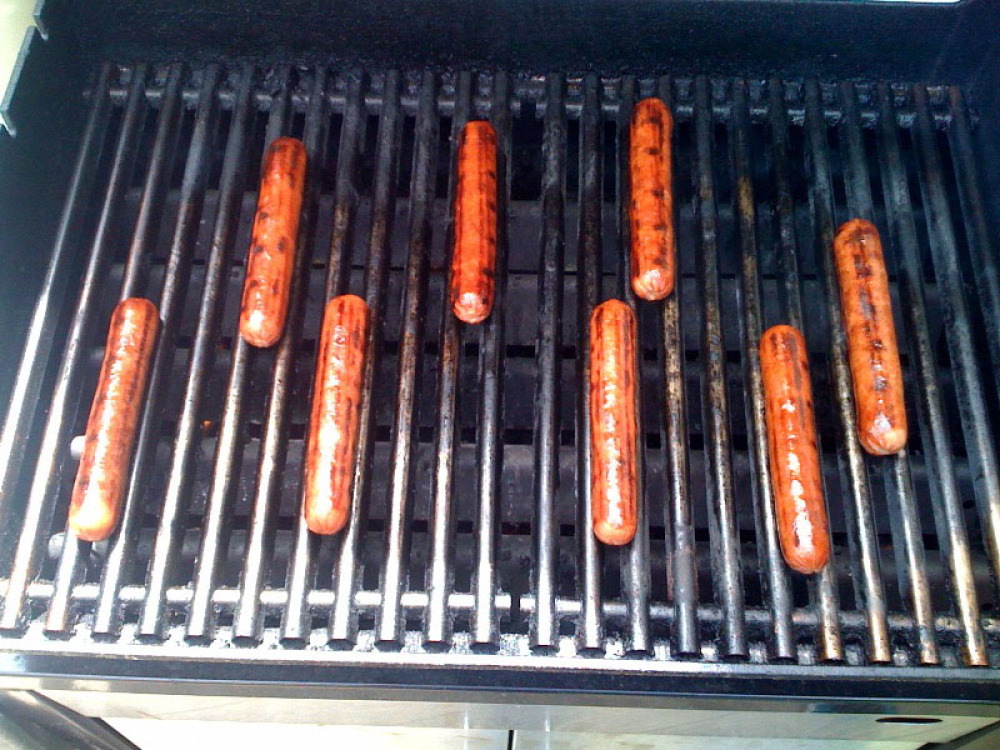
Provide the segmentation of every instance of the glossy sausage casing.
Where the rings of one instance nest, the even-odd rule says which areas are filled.
[[[636,356],[637,325],[634,313],[628,305],[618,300],[608,300],[595,308],[590,319],[590,362],[589,385],[591,417],[593,534],[603,543],[616,546],[630,543],[636,532],[638,507],[636,390],[638,386]]]
[[[240,333],[247,342],[256,347],[270,347],[280,339],[285,323],[295,258],[298,228],[306,175],[306,152],[303,143],[293,138],[282,137],[275,140],[266,153],[250,250],[248,254],[240,317]]]
[[[769,329],[763,334],[760,345],[771,478],[774,493],[779,536],[783,554],[788,565],[799,572],[809,574],[818,572],[827,564],[830,552],[828,525],[822,485],[806,345],[802,334],[792,326],[780,325]]]
[[[630,259],[632,288],[638,297],[651,301],[663,299],[673,291],[675,276],[675,239],[673,217],[671,148],[672,118],[670,112],[660,99],[650,98],[639,102],[634,108],[631,119],[629,149],[629,163],[631,194],[629,215],[631,232],[631,246]]]
[[[834,251],[840,290],[842,316],[848,339],[848,352],[858,419],[859,439],[865,450],[874,455],[891,455],[905,447],[908,429],[904,398],[902,373],[892,313],[888,279],[879,233],[874,225],[865,220],[855,219],[844,224],[838,231],[834,241]]]
[[[450,298],[455,317],[470,324],[480,323],[490,315],[494,302],[497,230],[497,138],[493,127],[487,121],[473,121],[466,124],[461,133],[459,146],[455,206],[455,233],[451,267]]]
[[[100,541],[109,537],[116,527],[127,482],[135,435],[143,404],[151,358],[154,351],[159,321],[157,309],[148,299],[130,298],[119,303],[113,312],[103,361],[87,424],[84,446],[70,504],[68,526],[74,534],[84,541]]]
[[[359,412],[369,326],[369,308],[362,299],[352,294],[332,298],[326,306],[320,340],[307,445],[303,512],[308,528],[316,534],[335,534],[346,524],[349,513],[360,423]]]

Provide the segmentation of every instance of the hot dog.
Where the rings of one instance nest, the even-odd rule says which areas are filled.
[[[295,256],[299,219],[305,185],[306,153],[304,145],[296,139],[284,137],[275,140],[266,153],[251,244],[246,265],[246,275],[241,305],[240,330],[242,337],[252,346],[267,347],[274,345],[280,339],[285,321]]]
[[[70,505],[68,522],[70,530],[83,541],[101,541],[111,535],[116,526],[126,485],[137,425],[142,408],[151,357],[154,350],[159,321],[157,309],[148,299],[130,298],[119,303],[113,313],[98,383],[88,419],[84,444]]]
[[[631,194],[629,210],[631,233],[630,263],[632,287],[636,295],[645,300],[654,301],[665,298],[673,291],[675,272],[675,241],[673,220],[671,148],[672,116],[660,98],[650,98],[639,102],[633,110],[630,126],[629,159]]]
[[[900,451],[906,444],[908,429],[904,400],[902,373],[892,314],[888,279],[879,234],[875,226],[867,221],[853,218],[839,229],[834,241],[834,253],[839,282],[842,316],[848,339],[848,351],[858,418],[859,439],[865,450],[874,455],[889,455]]]
[[[348,518],[358,439],[360,402],[369,324],[369,308],[362,299],[353,295],[343,295],[330,300],[326,306],[321,334],[307,444],[303,512],[308,528],[316,534],[334,534],[343,528]]]
[[[591,418],[593,527],[595,536],[603,543],[617,546],[629,543],[634,537],[637,527],[638,488],[636,468],[637,442],[636,388],[638,384],[636,358],[637,323],[634,314],[629,305],[617,300],[608,300],[595,308],[590,319],[590,373],[589,378]]]
[[[784,558],[790,567],[805,574],[816,573],[828,563],[830,549],[827,519],[822,487],[806,346],[802,333],[789,325],[778,325],[766,330],[761,339],[760,350],[765,401],[765,419],[768,437],[770,470],[775,500],[779,537]]]
[[[489,316],[494,302],[497,225],[497,136],[489,122],[474,121],[466,124],[460,137],[455,205],[455,233],[451,268],[450,297],[455,317],[470,324],[480,323]]]

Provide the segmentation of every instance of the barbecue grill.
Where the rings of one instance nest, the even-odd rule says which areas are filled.
[[[0,134],[0,240],[5,266],[1,384],[10,398],[0,443],[0,685],[40,692],[88,715],[123,715],[198,699],[208,715],[246,717],[297,698],[294,720],[426,723],[433,703],[443,724],[555,729],[609,722],[648,732],[710,715],[713,734],[824,736],[832,712],[852,738],[949,740],[1000,719],[1000,464],[1000,278],[996,216],[1000,215],[1000,3],[990,0],[928,5],[824,2],[476,3],[190,3],[43,3],[2,116],[12,134]],[[68,499],[111,308],[133,294],[156,301],[163,319],[120,527],[109,541],[90,545],[65,532]],[[809,344],[833,562],[814,578],[792,573],[781,560],[769,481],[760,368],[754,350],[763,328],[784,321],[802,328]],[[835,227],[852,216],[874,220],[884,237],[912,426],[908,449],[893,458],[870,457],[859,448],[831,250]],[[361,407],[361,447],[349,524],[338,537],[313,537],[299,518],[302,465],[316,344],[325,299],[347,291],[364,297],[373,312],[374,340]],[[628,547],[602,549],[590,531],[586,323],[593,306],[612,296],[634,304],[640,324],[642,502],[638,535]],[[238,306],[262,152],[280,134],[303,139],[310,160],[288,327],[278,347],[256,351],[237,335]],[[627,123],[634,102],[659,95],[673,111],[678,290],[663,303],[636,302],[627,283]],[[457,133],[470,118],[493,122],[501,145],[496,313],[479,328],[458,323],[445,295]]]

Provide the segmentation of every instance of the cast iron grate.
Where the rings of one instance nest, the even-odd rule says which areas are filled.
[[[35,315],[47,333],[28,347],[6,429],[0,489],[3,648],[184,656],[193,659],[235,645],[228,658],[301,658],[323,663],[350,653],[378,665],[393,651],[533,657],[557,668],[591,656],[612,670],[638,659],[647,670],[679,660],[702,663],[897,665],[997,666],[1000,622],[994,615],[1000,531],[1000,484],[993,432],[998,426],[997,276],[975,171],[970,117],[958,88],[724,79],[547,76],[105,65],[90,90],[91,114],[59,239],[63,257],[49,278],[69,278],[71,291]],[[632,546],[601,551],[589,531],[584,478],[586,407],[579,386],[588,348],[579,324],[602,298],[625,295],[622,142],[633,101],[661,95],[675,113],[675,183],[681,278],[678,293],[662,304],[640,304],[645,520]],[[87,546],[62,533],[75,464],[70,443],[83,430],[108,317],[120,295],[146,294],[160,305],[165,328],[121,530],[107,543]],[[810,344],[826,489],[834,535],[834,563],[815,581],[789,574],[779,555],[764,472],[760,383],[746,344],[781,320],[803,326]],[[363,439],[365,461],[349,528],[338,538],[312,538],[298,519],[302,454],[320,314],[327,296],[348,291],[365,296],[379,321]],[[858,449],[826,251],[836,225],[854,215],[872,218],[886,238],[912,423],[910,450],[896,459],[872,459]],[[261,152],[280,133],[304,138],[310,154],[310,182],[289,331],[273,351],[250,350],[234,333]],[[466,119],[491,118],[503,145],[498,311],[478,329],[458,326],[441,295],[447,258],[454,136]]]

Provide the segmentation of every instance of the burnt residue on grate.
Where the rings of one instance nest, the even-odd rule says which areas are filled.
[[[187,643],[188,653],[235,643],[246,656],[276,645],[321,659],[335,650],[433,652],[613,659],[626,653],[655,667],[671,661],[979,666],[995,663],[1000,622],[993,617],[1000,552],[1000,476],[996,453],[996,325],[995,266],[972,149],[974,122],[958,89],[877,84],[689,78],[584,77],[175,65],[166,67],[104,65],[89,88],[91,112],[64,212],[55,258],[86,254],[84,276],[47,285],[2,440],[32,434],[40,451],[0,456],[2,642],[20,645],[70,637],[118,651],[142,644]],[[75,436],[82,433],[108,316],[115,300],[139,292],[158,303],[164,323],[121,528],[108,542],[89,546],[64,533]],[[811,580],[790,572],[780,558],[769,483],[757,343],[761,330],[781,321],[803,328],[809,345],[834,550],[828,570]],[[875,221],[884,236],[913,431],[907,450],[893,458],[871,458],[859,449],[830,254],[835,226],[854,215]],[[595,304],[617,295],[636,307],[641,328],[642,532],[624,549],[603,549],[590,532],[586,321]],[[313,537],[300,519],[300,489],[307,414],[323,303],[334,293],[364,295],[374,313],[352,515],[341,536]],[[303,138],[311,158],[289,330],[271,351],[245,346],[235,328],[261,154],[281,134]],[[680,274],[675,295],[657,305],[633,300],[627,282],[627,143],[630,106],[654,94],[676,115],[674,184]],[[490,118],[501,148],[496,313],[483,325],[469,328],[453,319],[446,296],[456,138],[465,121]]]

